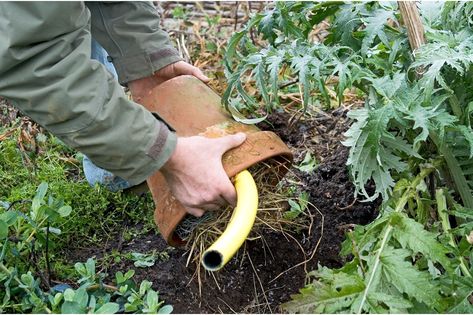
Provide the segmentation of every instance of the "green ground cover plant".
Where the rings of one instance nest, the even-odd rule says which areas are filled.
[[[431,313],[436,312],[471,313],[473,285],[473,250],[470,235],[473,228],[473,132],[471,128],[473,106],[472,81],[473,59],[472,2],[423,3],[420,9],[425,29],[426,44],[414,52],[410,49],[407,35],[396,2],[345,3],[341,2],[276,2],[263,13],[254,15],[243,30],[234,34],[228,44],[224,61],[229,85],[224,95],[224,103],[238,121],[253,123],[263,120],[268,113],[282,106],[281,97],[289,93],[299,93],[303,111],[311,111],[317,106],[329,108],[343,103],[346,92],[352,92],[364,99],[364,106],[350,110],[348,115],[353,121],[342,143],[350,149],[347,163],[355,188],[355,197],[369,202],[381,197],[382,202],[377,219],[365,226],[358,226],[348,233],[341,253],[350,261],[340,269],[332,269],[322,266],[308,274],[307,286],[282,307],[287,311],[304,313],[371,312]],[[365,188],[368,183],[375,183],[375,190],[371,193]]]
[[[0,156],[2,160],[0,166],[0,258],[0,313],[115,313],[119,312],[134,313],[171,313],[172,306],[164,304],[150,282],[145,280],[138,285],[133,279],[134,269],[125,273],[117,272],[111,280],[103,270],[107,262],[107,257],[100,259],[90,258],[85,262],[70,263],[66,258],[71,247],[84,246],[101,246],[109,235],[122,228],[124,217],[130,225],[140,223],[141,233],[155,229],[150,217],[153,206],[149,196],[140,197],[124,193],[111,193],[100,187],[90,187],[81,174],[80,156],[65,146],[56,138],[48,134],[33,132],[34,138],[24,132],[25,128],[23,119],[19,119],[1,128]],[[150,265],[156,259],[165,259],[163,252],[150,254],[132,253],[123,256],[141,266]],[[95,267],[98,262],[101,268]]]

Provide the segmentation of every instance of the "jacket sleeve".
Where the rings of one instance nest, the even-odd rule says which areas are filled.
[[[159,17],[155,8],[151,2],[130,1],[128,2],[85,2],[91,13],[91,29],[93,37],[105,48],[112,60],[117,71],[119,82],[125,84],[133,80],[149,76],[158,70],[172,63],[182,60],[177,51],[172,45],[166,32],[160,29]]]
[[[61,139],[68,145],[83,152],[97,165],[112,172],[134,184],[142,182],[163,165],[171,155],[175,147],[177,136],[143,107],[129,100],[116,80],[102,65],[90,58],[91,50],[91,37],[89,29],[90,12],[82,2],[0,2],[0,95],[8,99],[24,113]]]

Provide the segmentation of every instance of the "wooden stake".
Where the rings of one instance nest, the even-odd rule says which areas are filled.
[[[424,33],[424,29],[417,6],[415,1],[398,1],[398,5],[400,10],[402,19],[407,29],[408,36],[411,49],[415,57],[415,51],[422,45],[426,43]]]

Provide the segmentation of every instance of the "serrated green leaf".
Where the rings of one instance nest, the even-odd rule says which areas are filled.
[[[391,313],[407,313],[407,309],[411,308],[413,306],[411,302],[405,299],[401,295],[395,296],[380,292],[372,292],[368,297],[371,304],[383,304],[388,307],[386,311],[388,311]]]
[[[281,65],[284,59],[285,51],[283,50],[277,50],[276,53],[271,54],[267,57],[266,62],[268,68],[270,81],[271,85],[272,101],[276,102],[277,103],[279,102],[278,95],[278,78]]]
[[[347,311],[353,301],[365,288],[363,281],[358,275],[349,274],[332,270],[322,266],[314,275],[316,279],[313,283],[300,290],[300,294],[292,296],[292,300],[282,305],[283,310],[292,313],[331,313]]]
[[[274,41],[277,36],[274,31],[273,29],[275,24],[275,10],[273,9],[274,10],[269,10],[263,13],[263,16],[258,24],[258,32],[262,34],[263,34],[263,38],[269,40],[270,43],[274,43]]]
[[[362,19],[365,25],[364,31],[365,35],[362,42],[361,53],[366,56],[368,50],[377,36],[384,44],[389,45],[387,37],[384,31],[384,27],[388,20],[396,20],[393,11],[383,9],[379,9],[367,16]]]
[[[452,259],[447,256],[450,252],[447,247],[437,240],[437,235],[424,229],[424,227],[413,219],[409,218],[404,213],[391,213],[391,224],[395,227],[393,230],[393,237],[397,239],[403,248],[408,248],[414,251],[414,253],[420,253],[433,260],[442,264],[443,267],[450,271],[453,271],[452,266]]]
[[[334,37],[332,41],[339,43],[344,46],[348,46],[354,49],[359,49],[359,42],[354,38],[353,33],[355,30],[361,23],[361,19],[360,12],[363,7],[364,6],[357,3],[343,4],[335,15],[334,21],[331,29]]]
[[[251,19],[245,28],[241,31],[234,34],[229,41],[227,47],[225,54],[225,59],[227,62],[231,62],[231,61],[235,56],[236,52],[236,48],[237,46],[245,35],[250,30],[256,25],[258,25],[263,17],[263,15],[261,14],[257,14]]]
[[[443,71],[449,67],[461,76],[471,64],[473,60],[471,54],[472,45],[471,40],[463,41],[464,47],[459,47],[459,45],[452,45],[448,43],[452,38],[455,42],[455,34],[451,34],[452,36],[445,39],[448,42],[440,41],[424,45],[419,49],[416,55],[416,61],[411,65],[410,69],[421,68],[428,68],[423,75],[419,82],[420,86],[424,89],[426,99],[429,100],[433,93],[435,87],[435,83],[437,83],[448,92],[453,93],[452,89],[448,85],[445,81]]]
[[[252,73],[254,74],[255,78],[256,86],[261,94],[262,97],[264,102],[265,102],[266,106],[270,106],[270,101],[269,96],[266,85],[266,74],[265,63],[261,55],[260,56],[258,63],[255,67]]]
[[[307,108],[309,101],[310,94],[310,90],[309,73],[310,75],[308,64],[311,62],[312,58],[310,55],[306,55],[302,56],[294,56],[291,61],[291,65],[298,74],[299,81],[302,85],[303,99],[303,104],[304,108]]]
[[[392,247],[388,247],[381,253],[380,261],[382,265],[382,271],[385,277],[402,293],[404,293],[427,305],[432,305],[435,309],[439,310],[441,297],[439,293],[441,288],[431,280],[430,274],[426,271],[418,271],[406,258],[411,256],[411,251],[404,249],[393,249]]]
[[[400,89],[402,84],[405,83],[405,73],[396,73],[392,76],[385,76],[380,78],[370,79],[372,85],[378,93],[388,99],[392,99],[396,92]]]
[[[360,193],[368,200],[375,200],[380,193],[386,201],[394,184],[390,171],[395,170],[399,172],[403,170],[406,166],[405,162],[401,162],[399,157],[394,154],[391,148],[385,147],[382,141],[385,138],[390,138],[394,137],[387,131],[388,122],[395,116],[395,111],[391,103],[381,107],[382,108],[367,110],[356,110],[351,113],[349,117],[357,120],[344,135],[348,138],[342,144],[350,147],[350,153],[347,163],[351,168],[357,190]],[[365,185],[371,178],[375,181],[377,185],[375,193],[371,195],[365,190]]]

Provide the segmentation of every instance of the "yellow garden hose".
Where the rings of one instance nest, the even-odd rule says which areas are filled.
[[[252,228],[255,220],[258,204],[258,194],[255,182],[251,174],[246,169],[235,176],[235,187],[237,195],[237,204],[234,210],[231,218],[226,229],[218,239],[204,252],[202,262],[205,269],[211,271],[216,271],[223,267],[233,256],[241,246],[246,239]]]

